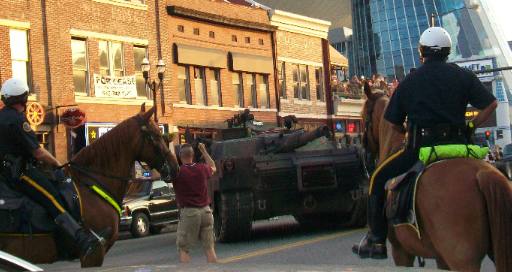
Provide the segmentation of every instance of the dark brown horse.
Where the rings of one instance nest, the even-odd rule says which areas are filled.
[[[421,177],[417,188],[416,211],[421,237],[409,225],[389,226],[389,240],[392,245],[392,252],[395,264],[399,266],[413,266],[415,256],[435,259],[439,268],[460,271],[480,271],[481,262],[486,255],[492,258],[498,272],[512,271],[512,200],[512,190],[508,181],[502,174],[489,164],[480,160],[463,158],[441,161],[430,166]],[[391,128],[393,126],[382,117],[389,101],[387,97],[376,95],[368,88],[364,88],[368,98],[363,113],[364,119],[370,121],[372,130],[364,132],[369,141],[367,147],[374,152],[378,152],[379,162],[383,161],[403,145],[404,135]]]
[[[110,239],[106,242],[103,254],[86,259],[81,258],[82,267],[102,266],[104,256],[118,238],[119,213],[111,204],[90,189],[90,184],[95,184],[111,194],[112,198],[117,202],[121,202],[126,192],[128,183],[132,176],[135,161],[142,161],[159,171],[163,179],[170,179],[176,176],[178,171],[178,166],[176,158],[169,150],[157,125],[153,122],[151,117],[155,112],[154,107],[145,113],[144,104],[139,114],[124,121],[77,154],[71,161],[68,167],[68,172],[73,178],[75,186],[78,190],[81,207],[81,214],[85,227],[96,231],[110,227],[114,231]],[[58,257],[57,248],[54,238],[61,241],[64,237],[54,237],[50,234],[36,234],[31,236],[0,236],[0,249],[35,263],[49,263],[57,261]],[[73,254],[78,257],[77,253]]]

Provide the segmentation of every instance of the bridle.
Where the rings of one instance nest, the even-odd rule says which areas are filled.
[[[162,179],[166,181],[171,180],[171,176],[172,170],[166,158],[170,155],[170,151],[166,151],[158,147],[158,141],[157,137],[163,137],[151,132],[148,128],[150,124],[146,119],[137,114],[136,119],[140,129],[142,137],[142,141],[140,142],[136,156],[140,156],[142,153],[147,143],[150,143],[157,157],[158,165],[149,164],[149,166],[157,170],[162,175]],[[115,196],[101,180],[106,178],[109,179],[124,182],[128,182],[134,179],[132,176],[119,176],[80,165],[71,160],[67,163],[59,167],[62,168],[68,167],[91,179],[91,180],[76,179],[76,182],[83,183],[89,187],[94,186],[98,186],[113,198],[118,205],[121,205],[121,200],[116,198]]]
[[[158,141],[161,140],[156,138],[162,138],[162,135],[157,135],[149,130],[149,122],[141,116],[139,115],[135,117],[140,127],[142,136],[142,140],[138,148],[138,152],[135,154],[141,155],[147,142],[150,144],[155,154],[158,156],[157,159],[159,165],[153,165],[149,164],[149,166],[155,169],[162,175],[161,178],[166,181],[170,181],[172,179],[171,174],[172,171],[168,161],[166,158],[170,156],[171,152],[158,147]]]

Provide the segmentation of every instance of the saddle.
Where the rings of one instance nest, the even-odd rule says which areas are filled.
[[[415,210],[415,203],[418,183],[423,173],[430,167],[435,164],[448,159],[465,158],[483,159],[488,151],[488,147],[480,147],[475,145],[453,144],[447,144],[438,146],[424,147],[420,148],[418,162],[405,173],[397,177],[390,180],[386,185],[386,189],[388,196],[386,206],[386,214],[388,219],[394,226],[407,225],[413,228],[421,240],[421,237]]]
[[[421,176],[427,167],[420,160],[415,164],[405,173],[397,177],[392,179],[386,184],[386,188],[388,195],[386,206],[386,215],[388,219],[394,226],[405,225],[411,226],[417,233],[419,238],[421,238],[417,221],[415,210],[415,202],[417,185]]]
[[[51,233],[56,231],[57,227],[48,213],[44,208],[22,193],[10,186],[8,181],[4,177],[0,175],[0,233],[9,234],[29,234]],[[80,204],[76,190],[72,182],[58,182],[56,186],[63,200],[67,210],[77,221],[81,221]]]

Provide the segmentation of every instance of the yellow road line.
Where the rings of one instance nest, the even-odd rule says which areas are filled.
[[[305,240],[274,247],[258,250],[244,254],[236,256],[225,258],[218,260],[218,263],[224,264],[231,263],[250,258],[256,257],[290,249],[296,248],[316,243],[323,241],[330,240],[353,234],[362,230],[363,229],[355,229],[357,230],[346,231],[322,236],[315,238]]]

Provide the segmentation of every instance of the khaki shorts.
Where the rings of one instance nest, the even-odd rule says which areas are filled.
[[[191,247],[199,240],[201,241],[202,245],[205,250],[213,248],[215,239],[214,236],[213,225],[214,221],[212,212],[209,206],[201,208],[184,208],[180,210],[180,218],[177,230],[177,242],[176,242],[178,249],[188,253]]]

